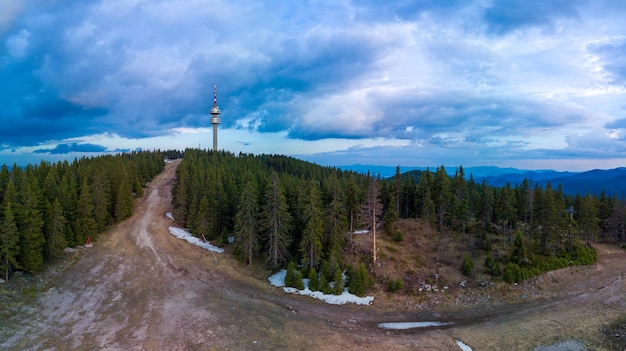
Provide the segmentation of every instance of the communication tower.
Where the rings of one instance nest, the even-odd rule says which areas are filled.
[[[221,112],[218,105],[217,104],[217,93],[216,84],[214,84],[214,97],[212,109],[210,110],[211,118],[211,123],[213,127],[213,151],[217,151],[217,129],[219,122],[220,124],[220,120],[219,116]]]

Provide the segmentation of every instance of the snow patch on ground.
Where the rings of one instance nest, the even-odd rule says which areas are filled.
[[[174,218],[172,213],[171,212],[167,212],[166,215],[166,217],[172,220],[173,222],[174,220]]]
[[[369,233],[369,230],[356,230],[358,231],[354,231],[353,234],[365,234]]]
[[[429,321],[425,321],[423,322],[397,322],[379,323],[378,326],[379,328],[397,330],[403,330],[417,328],[435,327],[448,325],[453,324],[449,322]]]
[[[455,338],[456,344],[462,349],[460,350],[467,351],[473,351],[473,349],[469,346],[460,340],[456,339]]]
[[[174,236],[180,239],[185,240],[190,243],[203,248],[209,251],[220,253],[224,253],[224,249],[213,245],[208,242],[205,242],[198,238],[193,236],[187,231],[183,229],[169,226],[169,232]]]
[[[312,291],[308,289],[308,279],[303,279],[305,290],[300,290],[289,287],[285,287],[284,280],[287,272],[284,269],[269,277],[268,278],[270,284],[277,287],[282,287],[285,292],[290,293],[308,296],[318,299],[327,303],[339,305],[348,303],[352,303],[360,305],[371,305],[374,299],[374,296],[359,297],[348,292],[346,287],[341,295],[325,294],[319,291]]]

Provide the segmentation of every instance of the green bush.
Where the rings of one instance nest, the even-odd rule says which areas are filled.
[[[355,295],[360,296],[364,296],[366,291],[373,285],[373,279],[369,273],[369,272],[362,262],[357,269],[353,271],[352,275],[350,278],[350,283],[348,287],[349,292]]]
[[[505,268],[503,274],[503,280],[506,282],[511,284],[520,282],[524,280],[525,276],[524,270],[517,264],[515,263],[509,263]]]
[[[342,272],[340,269],[336,269],[335,272],[333,282],[334,280],[334,284],[332,288],[332,294],[337,295],[341,295],[344,291],[344,284]]]
[[[319,279],[318,274],[315,268],[314,267],[309,270],[308,278],[309,280],[308,286],[311,291],[318,291],[319,289]]]
[[[322,274],[320,277],[319,282],[319,291],[323,292],[325,294],[330,294],[332,291],[332,289],[329,282],[326,278],[325,275]]]
[[[396,292],[402,290],[404,286],[403,287],[403,282],[401,278],[396,278],[398,279],[393,279],[388,282],[387,290],[390,292]]]
[[[402,232],[398,230],[396,230],[393,239],[396,242],[400,242],[404,240]]]
[[[302,280],[302,276],[299,270],[298,271],[296,265],[292,260],[287,266],[286,270],[285,283],[285,287],[292,287],[300,290],[304,290],[304,284]]]
[[[464,276],[471,276],[474,265],[474,263],[472,259],[469,255],[465,254],[462,259],[462,263],[461,270]]]

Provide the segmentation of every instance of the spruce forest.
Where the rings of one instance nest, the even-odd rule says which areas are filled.
[[[134,206],[134,197],[142,197],[144,185],[164,168],[163,153],[142,151],[117,155],[75,159],[71,164],[67,161],[55,163],[42,162],[37,165],[29,165],[23,168],[14,165],[10,170],[5,164],[0,170],[0,266],[2,270],[2,277],[7,281],[12,272],[21,271],[32,273],[40,271],[45,263],[61,257],[65,248],[84,244],[88,238],[95,240],[108,226],[131,216]]]
[[[288,267],[288,280],[293,280],[293,273],[300,277],[316,277],[311,271],[324,273],[320,278],[329,281],[338,276],[337,271],[347,270],[349,280],[364,274],[359,280],[366,281],[372,278],[363,273],[364,266],[375,271],[375,250],[363,258],[360,267],[346,266],[341,257],[350,245],[349,233],[364,229],[372,230],[375,222],[379,232],[401,242],[405,234],[395,229],[396,220],[410,218],[424,222],[434,236],[456,233],[466,245],[460,270],[470,276],[478,252],[486,253],[484,265],[486,273],[510,283],[518,282],[537,274],[571,265],[590,264],[596,261],[598,255],[589,244],[592,240],[623,244],[625,238],[623,225],[626,207],[622,200],[604,195],[583,194],[574,197],[564,195],[560,188],[549,185],[544,188],[525,181],[520,185],[496,188],[484,183],[478,184],[459,167],[454,175],[448,175],[442,165],[434,171],[413,171],[402,174],[397,166],[395,177],[385,179],[329,167],[324,167],[286,156],[239,154],[188,149],[177,171],[177,180],[173,192],[176,219],[193,234],[226,245],[230,238],[234,243],[234,252],[243,263],[263,262],[273,269]]]
[[[398,166],[394,177],[386,179],[331,167],[324,167],[287,156],[240,154],[187,149],[177,171],[172,193],[175,219],[195,236],[233,247],[232,252],[243,262],[250,264],[262,263],[273,270],[289,267],[288,277],[296,287],[301,277],[309,277],[318,289],[331,291],[331,280],[343,284],[341,271],[347,271],[351,290],[361,295],[372,282],[370,273],[375,270],[376,250],[372,248],[355,266],[344,263],[344,253],[350,249],[352,233],[358,230],[371,230],[401,243],[406,236],[395,225],[398,220],[409,219],[424,223],[429,235],[455,235],[464,245],[462,264],[457,268],[465,274],[472,276],[475,257],[484,257],[485,273],[510,283],[521,281],[542,272],[572,265],[593,263],[598,257],[589,242],[600,241],[624,245],[626,206],[623,200],[601,194],[564,195],[559,187],[533,185],[527,179],[519,185],[496,188],[484,183],[478,184],[459,167],[454,175],[448,175],[443,166],[431,170],[402,173]],[[5,280],[15,271],[38,272],[45,263],[61,256],[65,248],[84,244],[88,237],[94,240],[110,225],[129,217],[132,213],[134,198],[142,196],[142,187],[164,168],[164,156],[178,157],[179,152],[138,152],[53,163],[42,162],[36,166],[1,168],[0,173],[0,264]]]

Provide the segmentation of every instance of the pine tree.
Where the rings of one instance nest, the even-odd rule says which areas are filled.
[[[359,188],[356,182],[354,175],[351,175],[347,186],[346,197],[346,208],[349,214],[349,225],[350,239],[350,243],[352,243],[352,234],[354,231],[354,224],[355,216],[358,215],[360,201]]]
[[[17,258],[19,250],[19,234],[17,226],[15,222],[13,211],[13,200],[15,197],[15,189],[13,183],[9,181],[6,188],[2,205],[2,216],[0,219],[0,264],[5,274],[5,280],[8,280],[11,267],[18,269],[20,268]]]
[[[586,196],[582,197],[579,203],[578,208],[576,212],[578,220],[577,219],[578,225],[583,234],[584,240],[588,242],[592,238],[596,237],[599,230],[598,206],[597,206],[595,198],[588,193],[587,192]]]
[[[345,234],[348,225],[347,222],[346,211],[343,202],[343,193],[335,172],[333,172],[327,179],[329,196],[330,200],[326,207],[326,219],[327,253],[328,260],[338,260],[341,256],[342,251],[345,243]]]
[[[451,189],[449,176],[447,174],[443,165],[438,167],[435,174],[433,200],[434,201],[437,220],[438,230],[442,231],[445,226],[447,217],[451,209]]]
[[[87,238],[95,236],[97,226],[93,214],[93,208],[91,190],[87,181],[85,178],[82,184],[77,208],[76,231],[76,244],[84,244]]]
[[[234,232],[238,244],[241,245],[241,250],[248,264],[252,264],[252,260],[259,247],[259,235],[257,231],[258,226],[257,221],[258,207],[258,203],[256,191],[256,186],[250,172],[245,175],[246,180],[240,198],[235,218]]]
[[[288,210],[287,203],[283,190],[279,183],[278,174],[272,171],[271,179],[265,191],[264,202],[260,219],[260,227],[265,234],[268,259],[272,266],[275,267],[286,261],[288,253],[288,248],[291,243],[292,218]]]
[[[398,212],[396,206],[396,202],[394,198],[390,198],[387,208],[384,211],[383,219],[384,225],[385,230],[388,235],[393,236],[395,233],[395,224],[398,220]]]
[[[46,255],[48,259],[54,259],[60,257],[63,250],[67,245],[64,233],[65,233],[66,220],[63,214],[63,209],[59,200],[55,199],[51,205],[47,203],[46,219],[45,223],[46,243]]]
[[[334,284],[332,288],[332,293],[335,295],[341,295],[344,291],[344,284],[342,272],[340,269],[336,269],[334,274],[334,278],[333,280]]]
[[[302,238],[300,242],[300,252],[303,258],[303,263],[308,264],[310,269],[319,262],[323,255],[323,239],[324,231],[322,219],[320,195],[318,186],[315,180],[310,180],[307,185],[307,189],[305,195],[302,199],[301,208],[303,214],[304,224],[304,229],[302,233]]]
[[[103,171],[96,171],[93,177],[93,188],[92,195],[93,199],[94,217],[97,227],[97,231],[100,232],[104,231],[110,220],[110,213],[108,209],[111,205],[111,189],[109,180]]]
[[[309,269],[308,280],[309,278],[308,287],[311,291],[318,291],[319,289],[319,279],[317,271],[314,266],[313,268]]]
[[[198,208],[196,212],[192,226],[192,233],[196,236],[200,238],[208,238],[212,232],[211,228],[215,225],[212,221],[212,209],[209,203],[208,196],[204,195],[198,204]]]
[[[20,254],[19,259],[21,268],[26,271],[33,272],[39,271],[43,264],[43,251],[45,240],[43,233],[43,220],[42,215],[39,209],[40,200],[31,182],[35,181],[28,179],[29,184],[26,187],[22,196],[22,203],[18,210],[16,218],[20,239]]]
[[[528,262],[526,248],[521,233],[518,231],[514,240],[511,255],[509,258],[509,261],[516,264],[520,266],[524,265]]]
[[[116,221],[120,221],[127,218],[131,216],[133,211],[134,201],[132,194],[132,190],[130,185],[129,180],[126,175],[120,181],[115,203],[115,217]]]
[[[374,179],[372,179],[369,184],[365,200],[360,209],[360,221],[367,229],[371,229],[373,234],[373,262],[377,262],[376,232],[378,224],[382,215],[383,206],[380,200],[380,192],[378,182]]]

